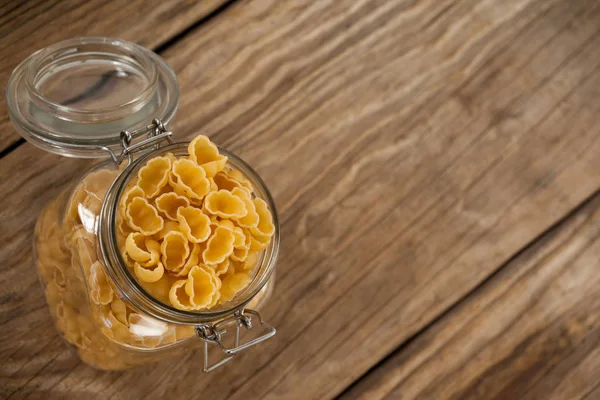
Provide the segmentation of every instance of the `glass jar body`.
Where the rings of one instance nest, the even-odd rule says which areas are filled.
[[[151,310],[136,306],[129,301],[129,288],[116,284],[107,267],[114,269],[127,268],[122,265],[106,265],[100,251],[98,230],[112,225],[100,223],[102,205],[112,183],[124,171],[109,160],[98,165],[65,190],[43,210],[37,222],[34,240],[37,265],[51,314],[61,335],[72,347],[83,361],[94,367],[107,370],[123,369],[155,361],[194,349],[204,343],[196,336],[194,324],[169,322],[156,318]],[[245,307],[259,309],[269,297],[274,283],[274,274]],[[147,284],[142,287],[150,297],[163,298],[170,288]]]

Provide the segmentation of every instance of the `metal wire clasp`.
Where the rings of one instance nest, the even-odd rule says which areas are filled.
[[[133,161],[133,154],[139,151],[152,146],[156,149],[158,149],[161,141],[165,140],[169,143],[173,143],[171,137],[172,133],[171,131],[167,131],[163,123],[160,119],[154,118],[152,124],[140,129],[132,131],[124,130],[120,132],[120,138],[122,150],[118,156],[112,149],[103,146],[102,149],[108,152],[112,160],[118,165],[120,165],[126,157],[129,164]],[[135,144],[131,144],[133,138],[145,133],[147,134],[147,138]]]
[[[276,329],[264,322],[260,313],[254,310],[242,310],[235,313],[231,316],[214,324],[204,324],[196,327],[196,333],[204,342],[204,366],[203,370],[206,372],[212,371],[230,360],[240,351],[264,341],[270,338],[276,334]],[[259,326],[264,331],[261,335],[244,343],[240,343],[240,328],[243,327],[249,331],[253,329],[253,317],[258,318]],[[217,345],[226,355],[223,359],[211,365],[209,361],[209,344]],[[226,347],[223,342],[223,337],[229,330],[230,334],[233,329],[234,341],[233,347]]]

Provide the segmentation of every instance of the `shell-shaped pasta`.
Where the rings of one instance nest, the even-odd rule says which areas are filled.
[[[148,268],[142,267],[139,263],[135,263],[134,268],[134,272],[137,278],[142,281],[152,283],[157,281],[163,277],[165,271],[163,266],[160,262],[156,265]]]
[[[233,195],[238,197],[242,201],[244,202],[247,211],[246,215],[242,217],[237,219],[237,223],[242,227],[248,228],[257,227],[260,221],[260,216],[257,211],[254,203],[251,198],[245,190],[237,188],[235,188],[232,192]]]
[[[211,222],[210,218],[199,209],[194,207],[180,207],[176,215],[180,225],[181,232],[185,234],[189,241],[193,243],[201,243],[207,240],[211,233],[211,228],[210,226]]]
[[[230,256],[234,248],[235,236],[233,232],[227,229],[220,227],[218,227],[208,241],[206,249],[202,253],[204,262],[207,264],[218,264],[222,262]]]
[[[173,221],[177,221],[177,212],[180,207],[188,207],[190,203],[187,197],[181,196],[174,192],[169,192],[161,195],[155,199],[156,208],[160,211],[169,219]]]
[[[259,221],[256,227],[251,227],[250,230],[254,236],[265,236],[269,237],[273,235],[275,231],[275,226],[272,220],[272,216],[267,204],[264,200],[256,197],[253,201],[257,212],[259,216]]]
[[[188,281],[187,279],[183,279],[175,282],[172,285],[169,292],[169,300],[174,307],[181,310],[191,310],[194,308],[192,305],[189,297],[185,290],[185,286]]]
[[[245,261],[248,255],[249,251],[249,247],[234,247],[234,249],[231,255],[231,259],[242,262]]]
[[[232,191],[236,188],[243,188],[242,183],[234,179],[229,177],[226,173],[222,171],[223,172],[219,172],[212,178],[219,190],[225,190]]]
[[[263,250],[269,245],[271,238],[272,237],[266,236],[251,236],[250,252],[251,251],[258,251]]]
[[[144,197],[144,192],[139,186],[135,185],[134,185],[128,189],[124,194],[122,199],[123,209],[125,209],[126,205],[130,203],[133,198],[138,197]]]
[[[189,257],[186,262],[184,267],[175,275],[179,277],[187,276],[191,268],[199,264],[201,260],[201,254],[205,247],[204,245],[193,243],[192,249]]]
[[[220,303],[224,303],[230,300],[239,292],[243,289],[250,283],[252,279],[248,274],[244,273],[234,273],[236,274],[229,275],[224,278],[222,282]]]
[[[174,231],[179,231],[179,226],[178,222],[167,220],[169,221],[165,221],[163,228],[163,229],[153,236],[157,239],[162,240],[169,232]]]
[[[238,248],[243,247],[248,247],[250,246],[246,246],[246,236],[241,227],[235,226],[233,230],[233,232],[235,236],[234,247]]]
[[[212,275],[207,269],[199,266],[194,266],[189,273],[187,282],[185,286],[185,290],[190,299],[191,304],[197,309],[201,309],[205,308],[211,304],[214,296],[217,291],[217,288]]]
[[[101,305],[109,304],[113,298],[113,291],[108,281],[108,279],[104,271],[104,268],[100,262],[95,262],[91,267],[88,282],[91,300],[95,303]]]
[[[252,193],[254,189],[251,182],[249,180],[241,171],[233,169],[231,169],[226,172],[228,177],[232,179],[236,180],[241,183],[243,187],[247,189],[249,193]]]
[[[138,262],[148,261],[151,257],[150,251],[146,248],[145,243],[145,236],[137,231],[133,233],[129,234],[126,240],[125,245],[126,254],[134,260]]]
[[[166,234],[161,245],[162,261],[164,267],[168,270],[174,272],[178,272],[184,265],[190,253],[189,243],[184,234],[177,231],[172,231]]]
[[[247,211],[245,203],[241,198],[234,195],[230,192],[225,190],[218,190],[220,191],[208,193],[204,201],[204,206],[207,211],[212,214],[224,218],[233,218],[237,219],[242,218],[247,215]]]
[[[230,266],[230,261],[231,260],[227,259],[222,262],[218,264],[209,265],[214,269],[216,275],[219,276],[226,273],[229,270]]]
[[[136,197],[127,205],[126,214],[129,224],[133,229],[146,235],[152,235],[159,232],[164,227],[164,220],[160,217],[156,208],[149,203],[145,198]]]
[[[219,189],[219,188],[213,178],[208,178],[210,183],[210,191],[218,191]]]
[[[219,154],[217,146],[211,142],[209,138],[203,135],[200,135],[192,140],[188,146],[188,150],[191,160],[195,161],[200,166],[205,170],[208,177],[213,177],[220,171],[224,169],[227,162],[227,157]]]
[[[119,320],[122,324],[127,324],[127,307],[125,303],[120,299],[115,297],[111,303],[110,302],[110,307],[112,312],[118,321]]]
[[[140,281],[140,284],[144,289],[147,292],[158,300],[164,302],[168,304],[169,300],[169,293],[171,286],[171,282],[172,282],[167,274],[164,274],[162,278],[155,282],[146,282]]]
[[[258,262],[259,258],[259,252],[249,252],[247,256],[245,261],[243,262],[241,266],[243,271],[249,271],[253,270],[256,266]]]
[[[137,184],[143,191],[146,197],[149,198],[156,196],[160,191],[168,182],[169,175],[171,170],[171,159],[168,157],[155,157],[148,161],[146,165],[139,170]]]
[[[200,167],[192,161],[188,159],[179,159],[173,163],[173,175],[176,179],[173,183],[174,192],[180,193],[182,189],[187,195],[188,197],[200,199],[207,195],[210,189],[210,182],[207,178],[204,169]]]
[[[83,182],[83,186],[87,192],[95,194],[102,199],[106,193],[108,189],[119,173],[119,171],[112,169],[100,169],[90,173],[84,178]]]

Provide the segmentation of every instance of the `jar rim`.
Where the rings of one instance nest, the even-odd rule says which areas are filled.
[[[252,183],[258,196],[267,202],[272,214],[275,232],[270,243],[263,252],[256,274],[248,286],[231,302],[224,307],[216,310],[190,311],[179,310],[162,302],[151,295],[142,287],[128,269],[119,248],[117,238],[117,212],[119,202],[131,180],[148,159],[171,152],[181,154],[183,149],[187,155],[187,142],[180,142],[163,146],[156,150],[148,152],[135,160],[118,176],[109,189],[103,202],[98,223],[98,236],[101,256],[113,281],[121,292],[133,306],[160,320],[174,324],[195,325],[217,321],[240,310],[254,298],[266,284],[274,271],[279,249],[280,231],[277,212],[273,197],[260,177],[246,162],[232,153],[220,147],[219,151],[228,158],[228,165],[240,170]]]
[[[152,117],[160,118],[166,125],[175,116],[179,101],[179,89],[175,74],[168,64],[158,55],[150,50],[131,42],[103,37],[80,37],[59,42],[34,53],[21,62],[10,75],[6,90],[6,99],[10,118],[18,133],[33,144],[45,150],[66,156],[88,158],[107,158],[109,154],[106,149],[119,150],[121,130],[139,130]],[[51,87],[50,92],[58,88],[59,97],[74,92],[72,98],[59,100],[48,95],[48,90],[41,87]],[[78,82],[85,82],[92,85],[79,94],[74,89],[80,89]],[[78,72],[77,77],[83,80],[73,80],[71,70]],[[82,104],[77,108],[68,102]],[[98,96],[90,103],[90,96]]]

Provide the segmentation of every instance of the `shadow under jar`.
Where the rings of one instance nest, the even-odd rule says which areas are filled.
[[[7,89],[7,100],[11,121],[24,138],[42,149],[67,156],[104,159],[68,187],[43,210],[36,225],[34,239],[37,265],[51,313],[62,336],[75,349],[82,360],[99,369],[116,370],[152,362],[202,346],[204,354],[204,370],[208,371],[231,359],[238,352],[273,336],[276,330],[264,322],[258,310],[269,299],[274,281],[274,271],[279,245],[279,228],[274,202],[263,181],[244,161],[223,149],[218,150],[228,158],[227,166],[243,175],[253,186],[252,196],[265,201],[273,218],[275,233],[267,247],[260,252],[249,284],[227,302],[204,311],[185,311],[174,308],[164,300],[169,287],[139,282],[127,266],[122,254],[122,237],[119,233],[118,205],[131,182],[149,159],[171,153],[177,157],[186,156],[188,143],[172,143],[172,134],[164,126],[174,117],[178,101],[178,88],[174,73],[159,56],[135,44],[107,38],[80,38],[62,42],[37,52],[22,62],[12,74]]]

